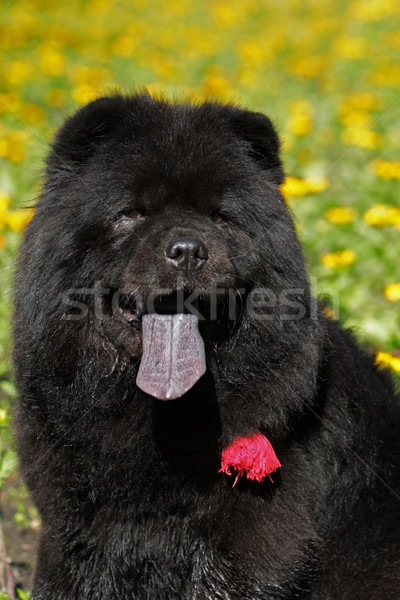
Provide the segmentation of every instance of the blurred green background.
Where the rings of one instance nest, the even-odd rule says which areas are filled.
[[[10,407],[15,396],[10,365],[10,325],[13,268],[20,235],[38,195],[48,143],[63,119],[83,103],[113,90],[128,91],[145,86],[154,94],[165,93],[168,97],[201,99],[210,97],[236,101],[249,108],[269,114],[280,132],[288,177],[283,191],[292,209],[305,250],[314,291],[330,300],[331,312],[371,345],[379,361],[400,373],[400,188],[400,2],[396,0],[163,0],[76,0],[60,4],[49,0],[21,1],[2,0],[0,8],[0,251],[0,405],[2,510],[7,516],[4,527],[15,581],[8,584],[6,571],[0,585],[5,591],[20,580],[26,589],[26,568],[31,547],[27,541],[27,556],[17,568],[22,546],[13,548],[13,539],[38,527],[38,520],[18,477],[9,429]]]

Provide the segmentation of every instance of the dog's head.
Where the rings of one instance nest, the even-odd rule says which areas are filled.
[[[118,96],[96,100],[67,121],[56,136],[48,162],[46,183],[33,220],[28,229],[21,261],[23,291],[17,304],[17,320],[27,295],[35,295],[36,314],[29,316],[33,326],[48,331],[53,327],[60,339],[76,336],[79,329],[87,346],[91,344],[100,355],[104,348],[114,348],[129,361],[142,356],[142,321],[144,315],[188,313],[197,317],[206,349],[225,346],[246,327],[269,332],[272,340],[285,319],[307,312],[307,286],[301,253],[287,208],[279,190],[283,175],[279,154],[279,139],[269,119],[260,114],[216,103],[192,104],[171,104],[142,94],[126,98]],[[39,265],[46,264],[46,272],[39,272]]]

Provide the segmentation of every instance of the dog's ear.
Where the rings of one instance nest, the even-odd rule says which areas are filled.
[[[50,170],[54,168],[58,170],[79,171],[81,167],[85,165],[98,147],[107,144],[119,128],[126,114],[126,104],[123,98],[119,96],[100,98],[88,104],[67,120],[56,135],[48,161],[48,166]]]
[[[269,118],[260,113],[237,109],[231,114],[231,126],[234,133],[249,144],[248,151],[249,155],[264,169],[270,172],[275,182],[279,185],[284,181],[284,174],[280,157],[280,141],[278,135]]]

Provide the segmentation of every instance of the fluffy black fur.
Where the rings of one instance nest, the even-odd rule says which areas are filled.
[[[97,99],[68,120],[57,135],[49,158],[45,186],[22,245],[16,282],[15,321],[15,368],[20,397],[17,418],[18,441],[23,473],[43,520],[32,600],[331,600],[398,600],[400,585],[400,543],[399,410],[391,387],[349,336],[317,310],[311,300],[301,252],[289,213],[278,188],[283,180],[278,137],[266,116],[215,103],[174,104],[141,95]],[[157,290],[198,289],[205,302],[215,281],[225,289],[241,289],[239,310],[232,321],[205,322],[201,327],[206,346],[207,372],[184,397],[167,403],[150,398],[134,385],[141,354],[140,327],[120,318],[108,300],[112,290],[124,289],[147,298]],[[235,438],[260,430],[271,440],[283,468],[260,484],[243,479],[232,489],[233,479],[219,472],[221,451]],[[200,238],[210,250],[206,267],[181,285],[163,253],[167,243],[178,237]],[[252,289],[267,288],[279,301],[248,308]],[[92,290],[100,290],[100,305]]]

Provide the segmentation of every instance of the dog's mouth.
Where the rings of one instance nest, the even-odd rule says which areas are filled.
[[[151,314],[167,315],[184,314],[192,314],[202,323],[221,323],[222,319],[234,322],[238,319],[243,301],[243,295],[239,292],[226,292],[209,296],[181,290],[165,294],[150,296],[145,300],[139,297],[132,292],[113,292],[111,298],[113,314],[119,316],[130,324],[137,325],[142,319],[144,315]]]
[[[140,328],[142,313],[141,307],[135,299],[133,293],[125,293],[121,295],[118,295],[117,301],[115,301],[115,292],[111,297],[112,308],[112,312],[114,316],[118,316],[124,320],[138,328]]]
[[[209,296],[179,290],[166,294],[160,294],[143,299],[131,292],[114,293],[112,301],[113,314],[141,332],[143,352],[136,382],[139,387],[148,394],[161,400],[172,400],[182,396],[193,387],[206,371],[205,341],[210,339],[216,344],[220,337],[228,335],[239,320],[243,299],[240,293],[225,292]]]

